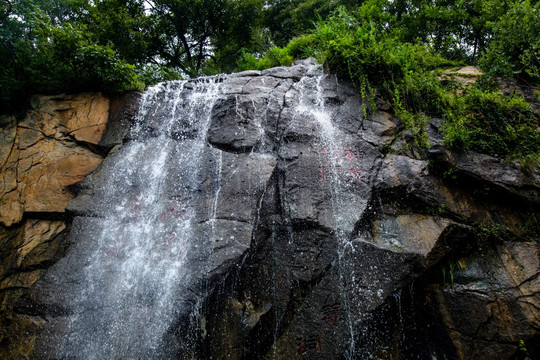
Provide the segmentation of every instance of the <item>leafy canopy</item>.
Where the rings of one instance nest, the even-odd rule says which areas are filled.
[[[460,149],[470,149],[505,158],[540,159],[539,119],[528,103],[517,95],[506,96],[496,89],[480,84],[495,84],[501,79],[534,85],[540,83],[540,2],[535,0],[332,0],[4,0],[0,2],[0,57],[3,65],[0,75],[0,104],[4,112],[14,108],[32,94],[38,92],[66,92],[93,90],[115,93],[144,87],[159,81],[221,72],[289,65],[296,59],[314,56],[340,77],[350,79],[364,96],[371,97],[377,93],[388,101],[413,135],[417,144],[424,148],[428,145],[425,130],[427,117],[439,117],[445,120],[443,127],[448,145]],[[487,78],[476,87],[457,90],[454,83],[440,80],[442,69],[466,63],[480,65]]]
[[[0,57],[4,66],[0,75],[0,101],[4,110],[14,107],[34,92],[66,92],[86,90],[98,90],[112,93],[142,88],[158,81],[234,69],[236,65],[236,58],[243,48],[250,47],[261,34],[263,0],[42,0],[1,0],[0,5]]]

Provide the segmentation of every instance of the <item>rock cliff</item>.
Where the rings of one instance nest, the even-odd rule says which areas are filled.
[[[25,358],[35,340],[32,330],[42,322],[37,318],[13,312],[13,307],[19,297],[41,277],[48,267],[59,259],[67,246],[65,239],[65,229],[71,222],[65,211],[67,204],[75,196],[68,187],[80,181],[99,165],[111,144],[112,138],[118,131],[114,130],[127,116],[133,116],[124,108],[128,105],[124,97],[112,102],[97,92],[73,95],[37,96],[32,98],[30,108],[24,115],[0,117],[1,130],[0,137],[0,267],[1,321],[0,340],[2,344],[0,358]],[[109,129],[107,137],[102,136],[107,125]]]
[[[144,119],[134,114],[139,95],[130,94],[111,102],[98,94],[36,98],[30,111],[21,119],[4,117],[0,151],[2,195],[1,232],[3,266],[0,270],[2,302],[1,357],[20,359],[86,358],[84,337],[70,328],[83,319],[93,325],[80,332],[112,331],[106,337],[124,351],[108,350],[96,358],[265,359],[513,359],[540,356],[540,249],[537,241],[540,216],[540,173],[525,173],[518,165],[477,153],[456,154],[443,147],[439,119],[431,119],[427,129],[431,146],[428,152],[419,151],[386,103],[362,99],[352,86],[328,75],[309,59],[290,66],[159,86],[139,100]],[[160,244],[145,255],[154,269],[179,263],[186,277],[174,278],[173,296],[144,279],[144,284],[132,293],[135,300],[120,308],[104,300],[89,303],[77,294],[94,294],[83,284],[92,278],[98,288],[112,286],[129,251],[119,238],[122,231],[146,223]],[[139,317],[155,333],[152,317],[167,316],[166,326],[155,348],[136,349],[121,339],[140,330],[112,328],[111,323],[118,315]],[[153,315],[160,298],[166,299],[168,314]],[[163,163],[150,182],[144,174],[155,170],[156,162]],[[176,247],[186,236],[195,240],[186,247]],[[117,232],[100,234],[98,229],[115,227]],[[108,274],[98,277],[91,273],[105,267]],[[102,336],[93,334],[90,341],[101,344]],[[144,332],[135,339],[141,344],[148,339]],[[160,191],[144,192],[156,185],[157,178]],[[141,215],[152,206],[152,216]],[[211,96],[203,92],[212,83]]]

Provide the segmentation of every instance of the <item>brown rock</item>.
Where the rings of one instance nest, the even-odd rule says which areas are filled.
[[[410,214],[408,215],[401,215],[394,218],[388,218],[374,221],[373,226],[373,238],[375,243],[399,252],[411,252],[420,254],[426,258],[435,246],[437,241],[442,233],[452,222],[446,219],[438,218],[417,214]]]
[[[103,133],[107,122],[109,110],[109,100],[98,93],[85,93],[74,95],[48,96],[35,97],[32,101],[33,110],[28,115],[23,124],[35,129],[40,130],[47,136],[53,136],[58,137],[64,135],[68,135],[79,141],[87,142],[93,144],[98,144],[101,139]]]
[[[21,195],[17,188],[18,186],[18,177],[17,168],[19,155],[18,142],[18,138],[15,137],[9,146],[10,148],[7,158],[0,167],[0,222],[1,222],[8,226],[19,221],[22,217],[24,208],[21,202]]]
[[[507,163],[500,159],[487,155],[473,152],[465,153],[455,153],[441,146],[437,146],[430,149],[430,155],[433,160],[440,162],[459,172],[471,178],[491,184],[503,191],[520,197],[527,201],[534,203],[540,203],[540,173],[534,172],[530,174],[525,174],[521,169],[518,163]]]
[[[477,76],[481,76],[483,75],[482,71],[478,68],[474,66],[466,66],[452,73],[454,73],[460,75]]]
[[[82,180],[85,176],[96,168],[102,161],[101,157],[84,148],[67,144],[54,140],[46,139],[20,153],[20,159],[18,164],[19,184],[24,210],[30,212],[63,212],[69,201],[73,196],[65,187]]]
[[[450,79],[458,82],[464,85],[471,85],[477,82],[478,78],[483,75],[482,71],[478,68],[474,66],[466,66],[460,69],[452,71],[452,70],[444,72],[443,76],[441,76],[441,79]]]
[[[36,282],[41,276],[44,270],[39,269],[33,271],[27,272],[17,273],[10,275],[2,280],[0,283],[0,288],[4,289],[17,288],[28,288]]]
[[[46,323],[46,320],[37,317],[25,315],[16,315],[11,322],[5,325],[5,333],[0,334],[0,341],[7,345],[1,348],[0,349],[0,359],[30,359],[36,340],[39,329]]]
[[[64,221],[38,220],[26,220],[23,224],[9,228],[0,227],[0,276],[0,344],[0,359],[25,359],[31,352],[35,344],[36,334],[46,321],[39,317],[20,314],[13,310],[15,305],[25,290],[34,284],[45,272],[44,268],[58,258],[63,241],[62,233],[66,227]]]
[[[87,94],[34,97],[31,109],[17,125],[13,117],[1,117],[0,122],[3,126],[0,135],[0,222],[7,226],[20,222],[25,212],[64,212],[67,204],[73,196],[66,187],[81,180],[101,163],[102,157],[82,146],[77,145],[77,142],[96,144],[100,141],[107,122],[109,101],[100,94],[88,93]]]
[[[520,340],[534,339],[540,326],[540,276],[540,250],[535,243],[523,243],[509,242],[500,245],[468,263],[465,268],[454,274],[454,286],[434,291],[430,298],[449,333],[449,337],[454,344],[459,359],[511,359],[516,354]]]
[[[3,262],[0,266],[0,291],[13,286],[23,287],[27,287],[33,284],[37,280],[35,272],[27,272],[26,270],[32,269],[53,261],[57,251],[61,245],[61,241],[56,237],[67,227],[63,221],[40,220],[31,219],[25,221],[23,225],[10,229],[0,228],[0,244],[6,255]]]
[[[375,186],[384,194],[388,194],[399,189],[403,190],[418,200],[437,210],[438,214],[447,217],[451,214],[465,220],[469,225],[480,224],[487,227],[499,227],[518,236],[523,236],[527,228],[522,224],[527,224],[534,208],[519,202],[520,198],[534,203],[534,198],[538,196],[537,186],[522,173],[511,165],[498,161],[488,173],[481,165],[464,167],[463,165],[455,166],[462,174],[475,181],[465,187],[463,183],[459,185],[430,175],[428,168],[428,161],[412,159],[406,156],[388,154],[385,159],[375,181]],[[487,188],[492,188],[492,195],[480,197],[475,191]],[[498,176],[496,171],[498,165],[502,175]],[[509,181],[513,178],[509,175],[514,175],[514,181]]]
[[[0,119],[0,166],[3,166],[8,159],[11,153],[15,140],[17,127],[15,117],[11,116],[2,116]]]
[[[52,241],[67,227],[63,221],[35,220],[26,220],[24,227],[24,235],[21,242],[17,247],[17,266],[24,269],[38,265],[42,263],[52,261],[56,252],[61,244],[59,241]]]
[[[364,126],[368,128],[371,131],[363,131],[362,135],[364,139],[374,144],[378,144],[382,147],[390,145],[397,135],[398,129],[396,125],[393,121],[393,117],[390,113],[383,111],[375,111],[375,112],[370,120],[366,122]]]

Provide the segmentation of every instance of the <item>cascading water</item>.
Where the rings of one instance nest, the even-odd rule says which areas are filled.
[[[57,158],[59,153],[34,156],[54,142],[82,153],[111,150],[98,168],[81,182],[65,188],[74,194],[61,221],[58,213],[25,212],[22,222],[0,229],[5,262],[1,268],[0,359],[66,360],[173,359],[303,360],[364,359],[447,359],[473,355],[477,358],[515,357],[519,344],[496,332],[502,323],[535,351],[534,293],[538,267],[538,247],[531,243],[499,243],[481,256],[467,253],[466,269],[455,274],[455,287],[436,279],[445,265],[478,236],[470,226],[477,217],[496,218],[506,225],[529,219],[534,191],[519,169],[501,164],[482,168],[483,155],[457,155],[437,146],[430,154],[437,165],[431,170],[426,159],[419,159],[391,108],[380,99],[368,103],[351,85],[325,74],[312,58],[285,67],[161,84],[144,93],[137,120],[130,116],[140,94],[127,94],[111,102],[109,120],[101,144],[91,145],[67,136],[61,123],[79,121],[88,102],[77,97],[47,96],[14,128],[11,150],[18,176],[40,164],[57,172],[40,174],[35,189],[51,181],[73,181],[66,168],[74,159]],[[452,164],[479,182],[520,200],[509,206],[438,177],[439,170]],[[521,182],[509,193],[484,177],[497,169]],[[509,311],[486,322],[493,297]],[[494,336],[479,343],[466,336],[467,329],[479,329]],[[14,194],[26,202],[30,189],[25,173]],[[439,122],[432,120],[426,132],[438,143]],[[11,164],[8,169],[2,181],[11,181]],[[134,125],[131,130],[121,126],[128,120]],[[532,303],[518,301],[525,294]]]
[[[343,91],[335,78],[324,74],[320,66],[309,60],[292,68],[275,68],[267,71],[160,84],[145,92],[130,138],[119,149],[111,153],[99,169],[82,184],[83,192],[69,204],[77,215],[73,221],[70,251],[48,275],[49,284],[61,278],[65,286],[59,307],[66,307],[67,323],[51,326],[49,358],[102,359],[164,359],[191,354],[193,344],[204,354],[197,357],[263,358],[274,359],[303,357],[305,353],[319,354],[324,358],[353,357],[360,319],[375,298],[378,285],[357,287],[359,277],[366,283],[367,269],[357,267],[361,257],[352,237],[371,196],[370,173],[379,155],[374,146],[359,140],[361,104],[354,92],[346,92],[351,99],[344,103],[335,92]],[[257,283],[242,296],[216,305],[208,304],[207,293],[222,294],[241,292],[227,286],[227,278],[241,273],[247,278],[230,281],[235,284]],[[242,341],[249,342],[250,330],[262,318],[274,327],[263,341],[255,340],[246,356]],[[236,345],[215,355],[210,349],[216,341],[219,346],[243,331],[249,334],[229,341]],[[212,317],[232,305],[231,319],[240,316],[234,326]],[[295,298],[294,283],[313,287],[301,290],[310,296]],[[262,259],[257,251],[274,251],[275,259]],[[190,321],[197,332],[188,334]],[[252,279],[254,270],[262,279]]]
[[[202,172],[208,169],[203,165],[211,109],[218,93],[220,78],[207,78],[197,81],[163,83],[148,90],[144,96],[133,135],[134,140],[113,155],[116,160],[113,168],[105,168],[100,175],[106,186],[96,195],[105,218],[98,221],[91,233],[94,249],[87,259],[77,281],[74,311],[62,349],[61,356],[73,355],[81,359],[132,359],[165,358],[170,355],[163,347],[163,339],[185,298],[185,286],[193,275],[190,271],[187,256],[197,245],[194,230],[197,207],[197,193],[200,189]]]
[[[319,181],[329,194],[330,205],[324,215],[324,221],[329,227],[334,229],[333,235],[337,244],[337,261],[336,266],[340,282],[338,288],[341,293],[342,303],[340,307],[341,316],[345,318],[345,325],[349,334],[349,345],[343,356],[348,359],[355,359],[356,324],[359,316],[355,302],[359,301],[358,294],[354,294],[355,273],[354,262],[359,259],[354,258],[355,247],[352,241],[352,232],[358,217],[357,206],[364,203],[367,199],[360,199],[354,193],[355,188],[364,185],[365,172],[362,168],[362,160],[363,154],[357,145],[356,141],[349,136],[333,122],[334,115],[331,109],[327,109],[325,103],[325,90],[322,84],[330,75],[321,72],[318,76],[301,78],[299,85],[301,96],[295,109],[300,116],[309,118],[316,124],[317,134],[319,166]]]

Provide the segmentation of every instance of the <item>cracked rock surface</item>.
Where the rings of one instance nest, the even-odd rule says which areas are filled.
[[[440,118],[427,125],[433,147],[424,153],[408,140],[402,123],[379,98],[376,109],[358,95],[353,86],[321,71],[311,58],[291,66],[234,74],[222,77],[217,98],[213,101],[199,171],[169,166],[163,188],[164,210],[158,221],[170,227],[184,214],[181,205],[193,200],[197,204],[195,233],[200,246],[188,254],[190,269],[197,274],[185,288],[184,302],[198,304],[187,312],[179,305],[164,341],[177,358],[232,359],[514,359],[520,355],[519,340],[523,340],[531,357],[540,356],[540,256],[538,244],[527,240],[540,219],[540,173],[525,174],[519,166],[480,154],[456,154],[441,146]],[[1,357],[50,359],[72,316],[67,289],[77,289],[76,276],[89,255],[84,248],[93,241],[93,231],[117,211],[108,204],[124,199],[133,204],[131,222],[137,222],[135,190],[151,185],[136,181],[118,185],[118,193],[110,194],[104,179],[136,145],[131,128],[139,95],[129,94],[110,103],[101,96],[44,97],[36,101],[22,122],[3,116],[0,152],[2,202],[0,236],[5,264],[1,290],[17,288],[3,298],[3,307],[10,310],[0,328]],[[173,107],[163,106],[150,111],[142,129],[149,150],[140,155],[138,162],[151,162],[153,151],[168,147],[167,164],[189,152],[200,130],[184,117],[175,118],[163,142],[156,142],[162,119]],[[22,220],[24,213],[65,212],[71,216],[66,220]],[[188,96],[197,86],[197,80],[189,80],[178,96]],[[189,189],[175,186],[188,176],[197,177]],[[486,241],[486,231],[501,230],[505,236]]]

